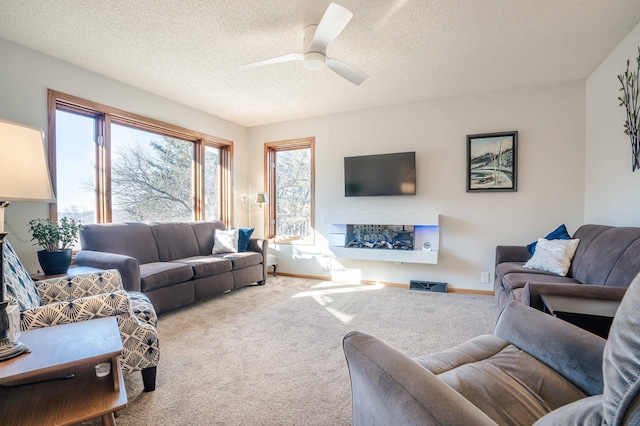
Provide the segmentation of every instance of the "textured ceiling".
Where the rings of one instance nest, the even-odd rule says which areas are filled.
[[[315,71],[304,69],[300,61],[255,68],[240,69],[239,65],[302,50],[303,28],[320,20],[330,1],[321,0],[135,0],[0,0],[0,37],[247,127],[294,119],[428,99],[585,79],[640,20],[640,0],[338,0],[355,15],[344,31],[327,49],[327,54],[356,67],[372,76],[357,87],[326,68]]]

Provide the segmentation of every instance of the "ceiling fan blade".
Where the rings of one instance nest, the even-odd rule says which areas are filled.
[[[328,44],[338,36],[344,29],[353,17],[353,14],[348,10],[342,6],[335,3],[330,3],[322,18],[317,26],[311,45],[310,51],[324,52]]]
[[[326,66],[342,77],[354,84],[359,85],[370,77],[363,72],[345,63],[334,58],[326,57]]]
[[[277,57],[256,62],[243,65],[240,66],[240,68],[249,68],[274,64],[286,62],[301,60],[303,59],[303,55],[300,53],[292,53]]]

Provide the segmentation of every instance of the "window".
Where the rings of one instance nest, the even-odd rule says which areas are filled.
[[[149,119],[50,90],[49,94],[50,116],[49,141],[50,167],[58,204],[52,206],[51,215],[53,219],[64,216],[78,218],[84,223],[136,221],[177,221],[219,219],[229,225],[231,221],[230,195],[232,143],[217,138]]]
[[[111,174],[112,222],[177,221],[188,221],[194,219],[193,158],[193,144],[188,141],[157,134],[112,123],[111,130]]]
[[[220,162],[221,152],[220,148],[207,145],[205,149],[204,178],[205,188],[209,188],[210,191],[205,192],[205,218],[219,218],[221,214],[220,201],[219,197],[217,195],[217,188],[221,188],[221,171]]]
[[[268,238],[274,239],[279,243],[290,243],[296,241],[313,244],[314,216],[314,137],[294,140],[275,142],[265,144],[265,152],[269,203],[268,208]]]
[[[98,117],[90,115],[77,114],[58,109],[55,113],[56,127],[56,154],[57,189],[56,193],[58,213],[60,217],[67,216],[79,219],[85,224],[96,223],[96,203],[95,196],[97,185],[94,141],[98,140]]]

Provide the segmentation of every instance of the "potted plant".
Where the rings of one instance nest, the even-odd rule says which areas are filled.
[[[36,241],[35,245],[41,246],[43,250],[37,251],[39,262],[45,275],[50,275],[63,274],[67,272],[71,263],[72,257],[72,250],[70,247],[77,241],[79,232],[83,227],[80,221],[69,217],[62,217],[58,223],[49,219],[36,219],[30,220],[28,224],[32,237],[32,241]]]

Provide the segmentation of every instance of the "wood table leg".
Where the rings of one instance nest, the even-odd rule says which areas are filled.
[[[102,421],[104,426],[116,426],[115,418],[113,413],[111,413],[102,416]]]

